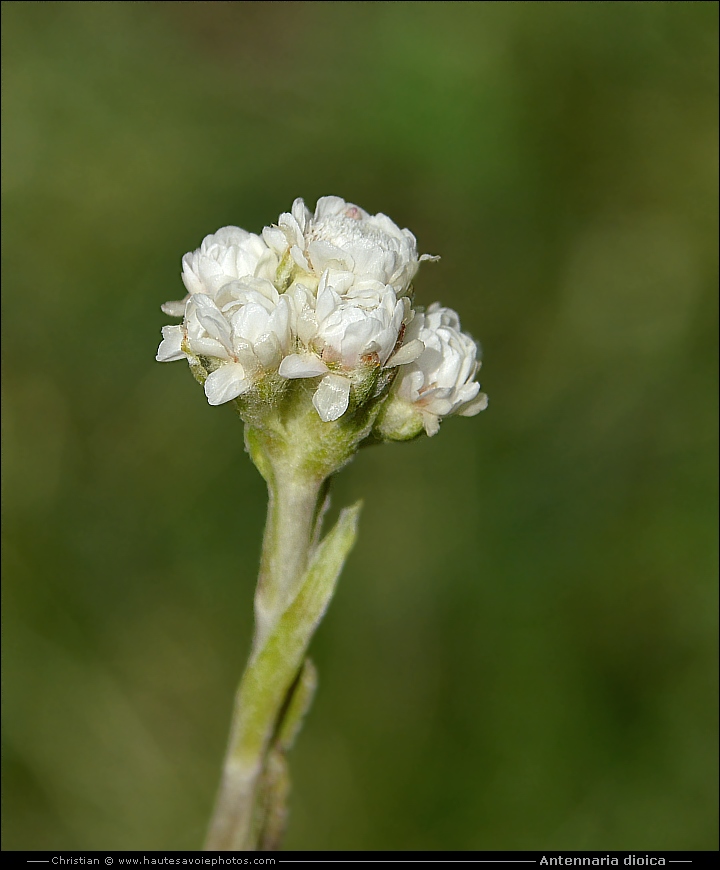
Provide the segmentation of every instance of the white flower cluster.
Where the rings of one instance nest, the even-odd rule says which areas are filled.
[[[182,280],[188,292],[184,299],[162,305],[164,313],[183,318],[182,325],[164,327],[156,359],[160,361],[186,359],[203,367],[205,393],[210,404],[217,405],[242,397],[252,399],[253,389],[271,374],[283,383],[298,379],[314,379],[313,405],[322,421],[335,421],[366,397],[365,384],[380,371],[395,375],[387,379],[390,403],[419,424],[414,428],[434,435],[442,418],[451,414],[472,415],[485,408],[487,400],[474,378],[479,368],[476,343],[460,330],[458,314],[435,303],[425,313],[413,310],[411,282],[421,261],[436,258],[425,255],[418,257],[415,237],[382,214],[373,215],[337,197],[323,197],[312,214],[301,199],[259,236],[235,227],[225,227],[204,239],[199,249],[183,257]],[[394,437],[386,425],[385,437]]]

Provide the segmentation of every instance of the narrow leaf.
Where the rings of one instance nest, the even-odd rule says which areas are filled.
[[[279,708],[297,675],[312,637],[332,597],[340,571],[355,541],[361,502],[342,511],[335,526],[318,545],[295,598],[281,617],[264,645],[250,663],[238,696],[238,730],[242,736],[240,742],[230,742],[235,746],[234,759],[241,763],[256,759],[272,737],[276,723],[272,714]]]
[[[336,524],[316,548],[296,596],[280,618],[265,643],[250,661],[236,696],[233,732],[230,739],[231,751],[227,758],[218,803],[223,811],[216,811],[208,838],[209,848],[224,850],[256,850],[258,833],[265,842],[273,841],[282,827],[285,795],[289,786],[284,759],[284,749],[291,743],[311,694],[311,682],[304,685],[302,674],[296,688],[301,689],[297,698],[288,696],[298,676],[308,645],[332,597],[340,571],[355,541],[361,502],[341,512]]]

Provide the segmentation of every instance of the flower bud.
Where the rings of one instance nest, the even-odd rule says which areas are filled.
[[[471,337],[461,331],[457,312],[434,303],[423,313],[417,313],[407,330],[406,339],[421,341],[425,348],[417,359],[400,369],[387,403],[376,424],[376,434],[385,439],[394,440],[405,440],[419,433],[421,425],[429,436],[437,434],[442,418],[452,415],[472,416],[487,408],[487,396],[480,392],[480,384],[474,380],[481,364],[478,358],[478,347]]]
[[[405,299],[398,300],[391,286],[386,288],[378,303],[364,307],[355,300],[344,299],[328,284],[330,274],[326,272],[321,279],[316,298],[301,286],[287,294],[295,301],[296,334],[304,336],[298,343],[297,352],[286,357],[280,365],[279,374],[290,379],[323,376],[313,397],[313,403],[321,419],[326,422],[338,419],[348,409],[352,385],[360,387],[360,395],[364,392],[362,385],[369,375],[385,364],[397,344],[403,322],[409,312],[409,301]]]
[[[237,227],[227,226],[204,238],[200,248],[183,256],[182,263],[182,279],[188,292],[186,299],[165,303],[161,309],[171,316],[183,316],[186,302],[194,294],[201,293],[213,298],[222,287],[236,279],[251,277],[273,278],[277,267],[277,258],[260,237]]]
[[[359,207],[333,196],[319,198],[314,215],[309,211],[301,199],[295,200],[291,213],[281,215],[277,226],[265,229],[263,235],[268,246],[275,251],[281,263],[289,264],[288,277],[311,285],[310,277],[317,282],[326,271],[351,274],[354,278],[378,283],[383,287],[390,285],[397,296],[406,295],[421,260],[438,259],[427,255],[418,258],[416,239],[409,230],[400,228],[384,214],[371,215]]]

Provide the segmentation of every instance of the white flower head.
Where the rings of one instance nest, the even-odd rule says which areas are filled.
[[[469,416],[482,410],[488,402],[475,378],[480,365],[476,343],[461,330],[457,313],[434,303],[425,313],[412,311],[411,282],[422,260],[436,258],[418,255],[415,237],[382,214],[374,215],[337,197],[321,197],[313,214],[300,199],[260,236],[228,226],[205,238],[198,249],[183,256],[182,279],[189,294],[183,300],[164,304],[165,313],[183,317],[182,325],[164,327],[156,358],[160,361],[187,360],[213,406],[245,396],[239,408],[252,419],[299,408],[295,401],[306,393],[292,385],[295,380],[312,379],[312,405],[323,423],[331,423],[347,414],[367,436],[374,424],[377,437],[400,440],[414,437],[424,429],[429,436],[437,433],[441,419],[452,414]]]
[[[261,237],[234,226],[227,226],[204,238],[199,249],[185,254],[182,260],[182,279],[189,294],[183,300],[165,303],[161,310],[172,316],[183,316],[186,302],[194,294],[204,294],[213,298],[221,288],[230,282],[238,279],[256,277],[273,279],[277,266],[277,256],[270,250]]]
[[[351,386],[366,372],[385,365],[396,347],[404,322],[410,314],[409,299],[398,299],[392,287],[387,285],[379,301],[363,305],[361,300],[343,298],[329,283],[331,272],[326,272],[320,281],[316,297],[301,285],[291,288],[287,295],[293,300],[295,332],[298,340],[298,351],[287,356],[280,365],[279,374],[290,379],[324,376],[313,397],[313,403],[321,418],[326,422],[338,419],[349,407]]]
[[[487,408],[487,396],[480,392],[480,384],[474,379],[481,365],[478,356],[478,347],[472,338],[461,331],[457,312],[434,303],[423,313],[418,313],[407,329],[407,338],[421,341],[425,348],[417,359],[401,369],[393,386],[394,398],[404,403],[421,416],[423,427],[430,437],[438,432],[441,419],[450,415],[472,416]]]
[[[346,273],[366,288],[369,281],[384,287],[390,285],[398,296],[407,293],[420,261],[437,258],[428,255],[418,256],[416,239],[409,230],[400,228],[384,214],[371,215],[360,207],[333,196],[319,198],[314,214],[308,210],[302,199],[295,200],[291,213],[281,215],[277,226],[266,228],[263,232],[264,239],[282,260],[289,257],[297,271],[313,277],[318,280],[326,270],[336,273]]]
[[[194,293],[186,304],[183,325],[163,328],[163,338],[156,358],[160,361],[202,357],[212,368],[203,386],[209,403],[213,405],[222,404],[248,392],[265,373],[276,371],[290,347],[290,302],[287,296],[280,296],[274,286],[266,279],[255,279],[248,281],[239,281],[224,285],[215,299],[204,293]]]

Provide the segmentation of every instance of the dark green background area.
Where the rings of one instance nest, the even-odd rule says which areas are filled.
[[[447,420],[436,438],[365,450],[336,480],[334,508],[364,498],[360,538],[312,651],[321,676],[318,696],[291,759],[294,781],[288,849],[716,849],[716,294],[717,4],[708,2],[3,3],[4,849],[192,849],[200,846],[218,779],[235,686],[248,650],[252,597],[265,511],[265,486],[243,450],[241,426],[229,408],[210,408],[183,363],[155,364],[164,300],[181,298],[180,257],[223,224],[259,231],[299,196],[339,195],[414,231],[421,251],[442,255],[415,280],[418,302],[439,301],[460,311],[464,328],[482,341],[490,408],[476,418]]]

